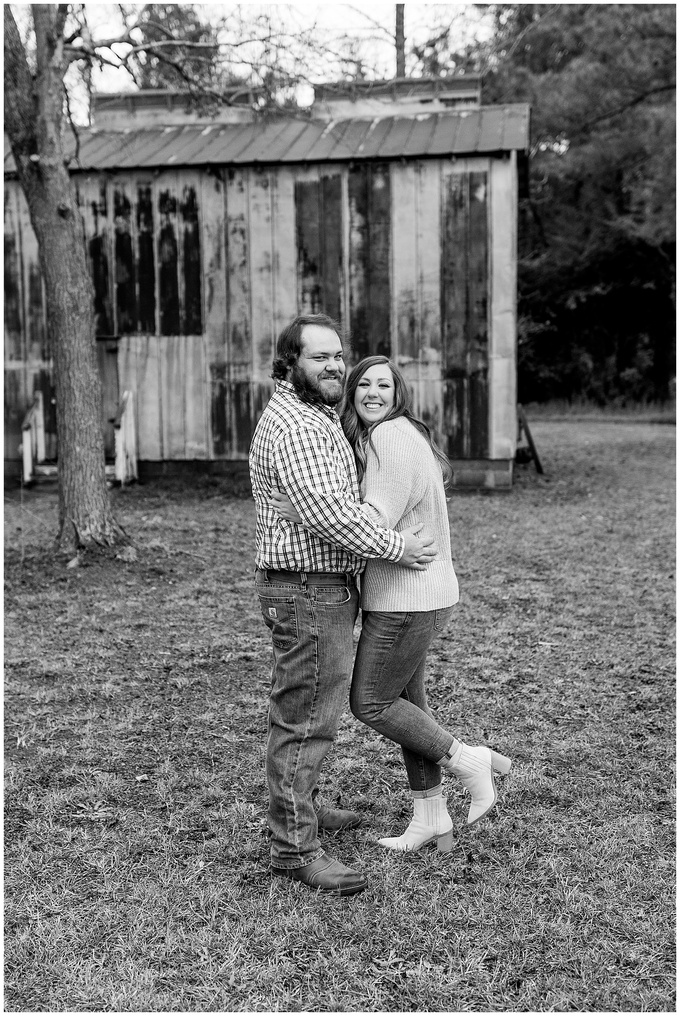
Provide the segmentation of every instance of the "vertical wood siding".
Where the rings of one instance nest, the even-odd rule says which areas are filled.
[[[181,234],[182,238],[182,272],[183,290],[181,334],[188,335],[198,335],[202,333],[202,302],[201,249],[197,192],[198,188],[198,181],[191,181],[182,187],[181,201],[179,205]]]
[[[439,246],[440,220],[440,163],[423,161],[392,166],[392,293],[392,334],[396,336],[396,348],[392,350],[412,390],[414,410],[436,433],[440,433],[442,422],[442,382],[440,298],[441,282],[441,258]]]
[[[4,203],[4,323],[5,359],[11,361],[21,361],[23,357],[23,301],[20,252],[21,234],[19,228],[16,201],[18,195],[15,189],[6,189]]]
[[[153,190],[150,182],[137,183],[137,268],[138,300],[137,331],[143,333],[154,333],[156,326],[156,259],[154,245],[154,211]]]
[[[226,194],[227,296],[228,329],[226,366],[218,365],[214,383],[213,416],[219,429],[213,432],[213,455],[220,458],[239,457],[238,446],[244,447],[248,437],[254,412],[251,406],[251,390],[253,375],[253,333],[251,316],[250,209],[248,177],[243,171],[229,170]]]
[[[137,331],[138,324],[137,301],[137,277],[134,245],[133,207],[130,182],[126,180],[119,180],[113,188],[114,240],[114,267],[116,322],[116,333],[127,334]]]
[[[296,313],[325,312],[338,319],[351,338],[350,362],[375,352],[394,357],[407,376],[418,415],[425,419],[453,459],[511,458],[514,454],[516,167],[514,159],[474,158],[453,161],[441,159],[299,166],[270,166],[80,175],[76,180],[94,283],[98,350],[105,392],[104,425],[123,389],[135,392],[140,459],[245,459],[255,424],[272,390],[271,365],[277,334]],[[6,415],[15,430],[37,387],[46,393],[46,407],[53,407],[42,291],[36,244],[17,183],[8,181],[5,198]]]
[[[342,217],[342,177],[338,172],[311,179],[299,179],[294,182],[294,193],[296,220],[297,270],[297,306],[300,313],[326,313],[338,321],[342,316],[343,228]]]
[[[388,163],[366,164],[359,163],[349,168],[349,188],[350,247],[349,251],[350,329],[353,361],[375,354],[390,356],[392,351],[391,330],[392,323],[390,274],[391,264],[391,229],[390,168]]]
[[[272,203],[272,217],[273,329],[271,355],[264,372],[268,384],[271,373],[271,361],[273,357],[276,340],[281,331],[298,312],[297,293],[297,259],[295,245],[295,174],[288,168],[283,167],[273,172]]]
[[[159,282],[160,334],[167,336],[176,335],[180,332],[179,283],[179,259],[177,197],[171,182],[167,179],[159,193],[158,207],[159,217],[158,252]]]
[[[76,186],[81,214],[83,218],[87,245],[94,288],[95,327],[97,336],[115,336],[115,329],[112,297],[113,279],[113,270],[110,253],[110,239],[111,235],[108,211],[108,182],[106,177],[86,176],[76,179]]]
[[[113,422],[118,407],[120,394],[118,368],[118,343],[114,340],[97,341],[97,354],[99,373],[102,383],[102,404],[101,408],[105,453],[107,457],[113,457],[115,453],[115,437]]]
[[[20,459],[21,425],[24,412],[30,400],[27,390],[26,377],[28,356],[25,347],[25,315],[21,242],[22,238],[18,218],[18,207],[19,193],[16,187],[6,187],[4,201],[4,292],[5,296],[4,339],[5,370],[4,375],[4,443],[6,459]]]
[[[21,426],[25,413],[37,392],[42,392],[45,417],[45,443],[47,456],[53,458],[56,454],[56,415],[53,384],[51,379],[49,338],[44,309],[44,294],[36,239],[31,227],[27,204],[18,185],[6,187],[4,207],[5,213],[5,262],[4,266],[5,304],[5,384],[4,441],[6,458],[19,460],[22,437]]]
[[[490,404],[489,415],[490,441],[489,453],[491,460],[514,459],[517,433],[516,416],[517,390],[516,318],[518,202],[516,153],[510,153],[505,159],[494,160],[491,166],[492,215],[490,227],[492,275],[490,288],[492,349],[489,360],[489,388]]]
[[[445,379],[443,421],[448,455],[454,459],[483,459],[488,455],[488,353],[489,339],[488,316],[489,261],[488,252],[488,174],[486,170],[472,171],[468,166],[467,171],[454,170],[444,176],[442,199],[442,273],[441,306]]]

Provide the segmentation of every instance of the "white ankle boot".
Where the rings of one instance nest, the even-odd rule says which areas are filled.
[[[446,807],[446,799],[441,795],[428,798],[414,797],[414,817],[402,836],[384,838],[377,841],[383,846],[391,850],[405,852],[417,850],[423,846],[436,840],[438,850],[442,852],[451,852],[453,839],[453,824]]]
[[[438,762],[442,769],[459,777],[472,798],[467,820],[468,825],[474,824],[486,815],[494,806],[497,798],[494,777],[494,773],[507,774],[512,766],[510,759],[486,747],[471,747],[461,742],[459,748]]]

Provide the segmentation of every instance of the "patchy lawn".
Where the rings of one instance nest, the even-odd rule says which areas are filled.
[[[45,553],[57,516],[54,490],[5,493],[5,769],[5,1005],[10,1011],[674,1011],[674,427],[654,424],[539,420],[531,427],[547,475],[522,465],[512,494],[454,494],[450,503],[454,558],[463,596],[452,626],[430,655],[431,704],[442,723],[472,743],[486,741],[515,759],[495,818],[467,831],[465,801],[454,779],[446,782],[457,837],[452,854],[388,855],[375,841],[407,824],[410,805],[398,749],[346,715],[325,776],[325,798],[362,812],[363,827],[328,840],[328,851],[368,873],[369,890],[349,899],[324,898],[269,876],[264,763],[270,648],[252,588],[253,504],[215,480],[142,486],[112,493],[119,517],[136,542],[137,561],[97,561],[71,568]]]

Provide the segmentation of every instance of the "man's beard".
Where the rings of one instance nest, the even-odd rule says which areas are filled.
[[[304,403],[320,406],[335,406],[341,400],[344,384],[344,379],[343,375],[338,374],[336,378],[327,378],[338,382],[337,393],[324,389],[319,381],[308,378],[301,369],[297,362],[291,369],[290,380],[293,385],[298,396]]]

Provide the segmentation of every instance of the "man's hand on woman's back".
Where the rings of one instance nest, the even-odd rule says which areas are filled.
[[[426,570],[428,565],[436,556],[437,550],[434,538],[425,528],[423,523],[418,523],[399,532],[404,539],[405,543],[404,551],[401,558],[396,562],[399,566],[419,570]]]

